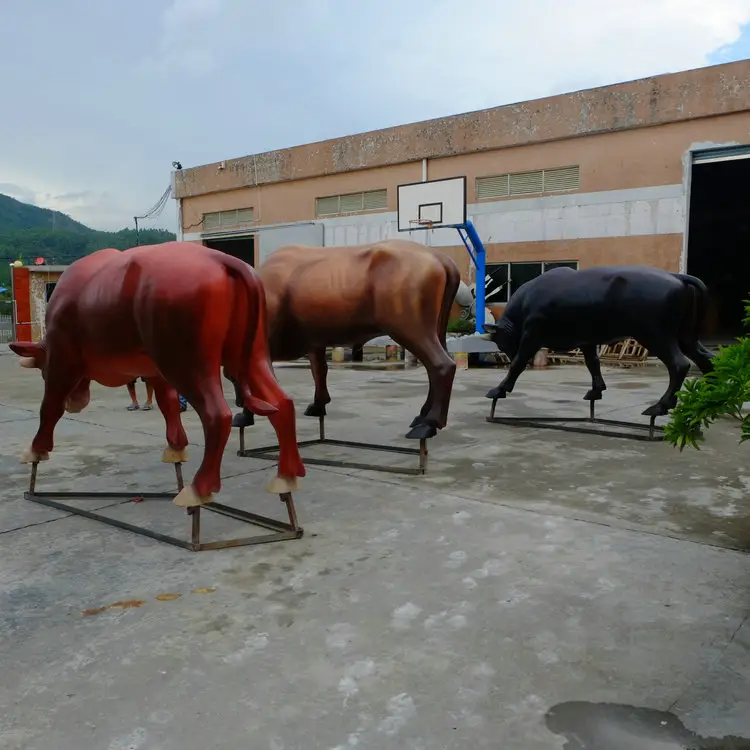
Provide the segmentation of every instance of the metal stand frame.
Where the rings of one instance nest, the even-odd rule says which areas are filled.
[[[595,401],[589,401],[589,417],[495,417],[497,399],[493,399],[490,416],[485,419],[488,423],[516,426],[534,427],[589,434],[651,442],[664,441],[663,427],[655,424],[656,416],[651,416],[649,424],[616,420],[595,417]],[[596,429],[596,425],[620,427],[629,428],[640,432],[626,432],[602,429]],[[592,427],[578,426],[585,422]]]
[[[206,505],[186,509],[191,521],[191,531],[190,542],[102,515],[98,513],[81,509],[58,501],[64,499],[114,499],[114,502],[98,510],[109,508],[140,500],[173,500],[174,493],[60,492],[37,492],[36,487],[38,464],[33,462],[29,488],[24,494],[25,499],[65,512],[74,514],[194,552],[260,544],[302,538],[304,531],[299,525],[291,493],[283,493],[279,497],[286,507],[290,519],[287,523],[214,502]],[[213,542],[200,542],[202,509],[269,530],[273,533]],[[175,467],[179,492],[184,486],[181,464],[177,463]]]
[[[319,420],[319,438],[297,442],[300,448],[311,445],[330,445],[418,456],[419,462],[417,467],[382,466],[355,462],[347,462],[330,459],[314,458],[304,458],[305,464],[376,471],[416,476],[426,474],[428,453],[426,438],[420,439],[419,448],[412,448],[365,443],[327,438],[325,434],[325,417],[321,416]],[[278,461],[278,445],[274,445],[249,449],[245,448],[245,428],[241,426],[239,434],[240,447],[237,456]]]

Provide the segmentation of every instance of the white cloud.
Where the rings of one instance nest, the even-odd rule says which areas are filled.
[[[0,120],[0,142],[13,145],[0,153],[0,178],[89,224],[110,229],[132,224],[132,215],[148,210],[166,187],[171,160],[179,159],[185,166],[568,91],[705,65],[713,55],[736,42],[750,19],[750,0],[629,0],[625,3],[579,0],[331,0],[132,0],[126,4],[102,0],[96,14],[84,0],[69,0],[81,9],[75,23],[78,45],[58,33],[64,14],[55,0],[38,0],[33,4],[18,4],[0,27],[0,67],[14,71],[8,98],[16,103]],[[23,41],[25,27],[34,27],[37,53],[29,59]],[[59,197],[72,192],[88,192],[86,202]],[[165,225],[174,226],[172,203],[165,210]]]

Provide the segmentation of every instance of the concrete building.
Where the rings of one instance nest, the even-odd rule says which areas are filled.
[[[329,140],[177,171],[173,177],[183,239],[215,247],[258,265],[278,246],[292,242],[316,245],[356,244],[397,236],[441,247],[456,260],[466,281],[471,281],[471,264],[456,231],[447,229],[398,233],[396,226],[398,184],[466,175],[468,212],[487,247],[492,301],[501,306],[518,285],[542,272],[552,261],[581,266],[640,263],[697,274],[710,286],[713,302],[708,337],[719,338],[737,334],[743,300],[750,290],[750,59],[650,78]]]

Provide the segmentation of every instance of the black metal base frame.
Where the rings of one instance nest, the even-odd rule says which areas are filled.
[[[651,416],[648,424],[595,417],[595,401],[589,401],[589,417],[495,417],[497,398],[492,403],[490,416],[485,419],[490,423],[514,426],[533,427],[581,433],[651,442],[664,441],[663,427],[655,424],[656,416]],[[627,432],[605,429],[596,429],[597,425],[628,428],[637,432]],[[589,425],[583,428],[582,424]]]
[[[191,535],[189,541],[158,532],[105,516],[100,513],[82,509],[59,501],[76,499],[89,500],[111,499],[116,501],[97,510],[103,510],[136,501],[161,500],[173,500],[175,493],[71,492],[37,492],[36,487],[38,463],[33,463],[29,488],[24,494],[24,499],[65,512],[74,514],[194,552],[260,544],[301,538],[305,532],[299,525],[291,493],[280,494],[280,500],[285,504],[289,518],[289,524],[215,502],[186,509],[191,521]],[[269,530],[273,533],[213,542],[201,542],[201,509]],[[178,492],[184,487],[181,466],[178,462],[175,466]]]
[[[418,467],[387,466],[319,458],[303,458],[305,464],[376,471],[416,476],[426,474],[428,453],[426,439],[420,439],[419,448],[412,448],[374,444],[328,438],[325,435],[325,417],[319,417],[320,438],[298,441],[299,448],[312,445],[329,445],[354,448],[365,450],[385,452],[418,456]],[[265,460],[278,460],[279,445],[274,445],[248,449],[245,446],[245,428],[241,426],[239,434],[240,446],[237,455],[241,457],[255,458]]]

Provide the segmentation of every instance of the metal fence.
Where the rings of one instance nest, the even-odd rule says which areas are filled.
[[[0,300],[0,344],[6,344],[13,340],[13,329],[12,306],[12,302],[9,300]]]

